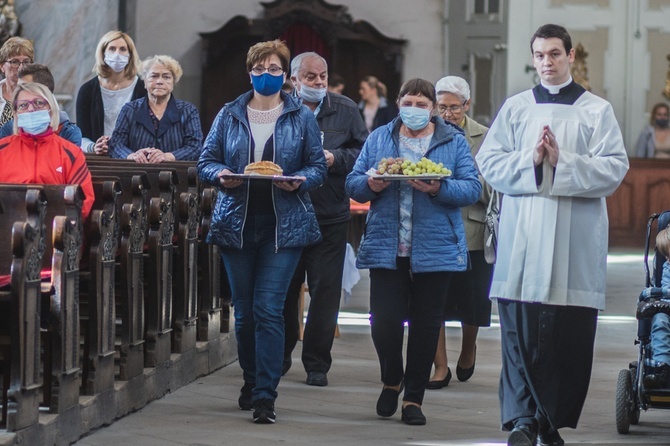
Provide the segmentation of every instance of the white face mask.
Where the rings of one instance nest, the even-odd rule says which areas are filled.
[[[17,126],[27,133],[33,135],[38,135],[47,130],[51,122],[51,118],[49,110],[39,110],[37,111],[22,113],[17,115]]]
[[[129,60],[129,55],[125,55],[117,53],[105,53],[104,61],[114,72],[119,73],[123,71],[128,64]]]
[[[300,84],[299,95],[303,100],[312,103],[319,103],[325,96],[327,91],[326,87],[320,89],[307,86],[308,85]]]

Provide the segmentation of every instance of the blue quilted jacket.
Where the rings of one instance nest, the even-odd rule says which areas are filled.
[[[411,268],[413,272],[463,271],[469,268],[468,251],[460,208],[476,202],[479,198],[481,190],[478,174],[469,146],[460,129],[445,123],[442,119],[432,118],[435,129],[426,157],[437,163],[441,162],[452,171],[452,176],[442,182],[441,188],[435,197],[413,190]],[[394,181],[378,195],[368,187],[366,171],[377,166],[381,158],[399,156],[399,139],[400,117],[392,122],[373,131],[366,141],[352,172],[347,176],[346,189],[350,197],[359,202],[371,202],[364,233],[357,259],[357,268],[373,268],[396,269],[396,261],[399,238],[399,182]]]
[[[285,107],[276,124],[274,135],[274,162],[283,168],[284,175],[299,175],[307,178],[296,191],[288,192],[273,186],[272,191],[274,207],[277,223],[275,245],[277,249],[287,247],[302,247],[321,241],[321,236],[308,191],[322,185],[327,175],[326,163],[321,142],[320,131],[313,113],[292,97],[281,92]],[[218,114],[206,139],[198,164],[199,175],[204,182],[216,185],[219,190],[207,242],[221,246],[243,249],[242,233],[247,215],[248,191],[248,181],[233,189],[222,189],[216,175],[225,168],[236,173],[243,173],[245,166],[250,163],[251,145],[250,129],[246,113],[247,105],[254,94],[252,90],[224,106]]]

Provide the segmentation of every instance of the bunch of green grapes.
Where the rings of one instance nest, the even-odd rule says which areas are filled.
[[[403,158],[382,158],[379,163],[376,173],[379,174],[391,174],[415,176],[424,174],[433,175],[435,174],[450,175],[451,171],[443,165],[443,163],[436,163],[426,157],[422,157],[417,163]]]

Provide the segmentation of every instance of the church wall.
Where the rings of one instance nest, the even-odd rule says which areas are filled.
[[[74,101],[80,85],[93,76],[92,70],[96,45],[101,36],[110,29],[115,29],[118,15],[118,0],[76,0],[58,1],[40,0],[26,1],[16,0],[15,9],[22,27],[21,35],[33,41],[35,49],[35,61],[48,65],[53,74],[55,81],[55,91],[71,118],[74,119]]]
[[[588,54],[587,67],[592,91],[610,101],[620,122],[628,150],[631,154],[639,132],[648,120],[651,106],[660,101],[670,102],[663,94],[669,70],[670,36],[670,0],[578,0],[503,0],[506,9],[507,35],[493,32],[483,34],[502,41],[506,72],[496,76],[496,80],[503,79],[502,94],[494,98],[494,102],[531,87],[536,79],[529,50],[529,38],[539,25],[552,22],[566,26],[577,43],[582,42]],[[57,93],[62,96],[65,108],[74,120],[74,102],[80,85],[92,76],[95,47],[102,33],[118,27],[119,0],[16,0],[15,8],[22,26],[22,35],[34,41],[37,61],[48,65],[54,73]],[[139,2],[129,1],[128,32],[135,38],[141,58],[156,54],[168,54],[178,59],[184,68],[184,76],[176,88],[176,95],[200,105],[202,43],[199,33],[215,31],[236,15],[240,15],[253,19],[260,16],[263,10],[260,1],[200,0],[187,2],[175,0],[143,0]],[[331,0],[331,4],[344,5],[355,20],[366,20],[388,37],[407,39],[402,79],[418,76],[434,81],[451,70],[461,71],[466,63],[459,32],[449,35],[449,21],[454,19],[445,11],[464,0],[418,0],[411,2],[396,0]],[[450,66],[449,51],[458,62]],[[460,25],[465,32],[471,26]],[[246,75],[240,66],[240,76]]]
[[[231,0],[201,0],[190,2],[171,0],[143,0],[137,3],[135,38],[141,57],[163,53],[171,55],[181,62],[185,74],[174,92],[181,98],[199,104],[200,100],[202,42],[198,33],[215,31],[235,16],[241,15],[251,19],[259,17],[263,9],[260,2],[252,1],[242,2]],[[405,60],[402,78],[423,77],[433,82],[441,76],[443,64],[442,12],[443,2],[439,0],[392,1],[386,0],[332,0],[330,4],[347,6],[353,20],[366,20],[388,37],[407,39],[408,44],[405,50]],[[239,66],[240,76],[246,76],[244,66]],[[396,92],[389,92],[394,97]]]
[[[573,46],[582,41],[589,55],[587,59],[590,81],[596,88],[593,92],[602,96],[612,102],[619,98],[617,91],[621,91],[624,80],[620,75],[614,79],[608,73],[608,67],[621,69],[625,64],[626,39],[620,34],[625,26],[626,11],[622,8],[614,8],[610,3],[595,1],[583,1],[579,3],[569,1],[543,0],[510,0],[510,21],[509,25],[510,41],[508,76],[508,94],[514,94],[533,86],[537,80],[535,70],[531,68],[533,64],[529,44],[531,36],[539,26],[548,23],[555,23],[566,27],[572,36]]]
[[[505,80],[507,57],[507,2],[503,1],[500,13],[492,16],[477,17],[473,14],[474,4],[473,0],[455,1],[445,0],[446,15],[445,24],[448,45],[447,64],[444,71],[446,75],[460,76],[467,80],[471,89],[471,104],[468,115],[481,124],[489,125],[506,96]],[[477,69],[478,61],[490,64],[491,71],[483,73]],[[483,84],[486,88],[477,88]]]
[[[669,100],[662,95],[668,73],[668,63],[667,56],[670,51],[670,0],[639,1],[635,0],[606,1],[602,0],[510,0],[509,51],[507,78],[508,96],[531,87],[536,76],[533,69],[524,73],[522,67],[532,65],[529,48],[529,39],[538,26],[547,23],[555,23],[565,26],[571,34],[574,46],[581,41],[589,55],[586,60],[592,92],[611,102],[623,133],[628,154],[634,154],[634,145],[641,130],[649,118],[649,112],[654,103]],[[519,47],[524,51],[514,51]]]

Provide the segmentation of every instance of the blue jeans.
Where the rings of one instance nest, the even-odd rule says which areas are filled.
[[[229,248],[222,249],[221,255],[230,282],[235,318],[235,328],[238,344],[238,355],[245,382],[255,384],[252,394],[254,400],[265,398],[275,400],[277,396],[276,391],[281,375],[284,345],[284,327],[283,310],[285,298],[292,276],[302,252],[302,248],[284,248],[275,250],[275,228],[276,224],[274,216],[257,215],[248,217],[243,232],[243,246],[241,250]]]
[[[663,363],[670,365],[670,315],[663,313],[656,313],[652,319],[651,337],[652,353],[652,361]]]

